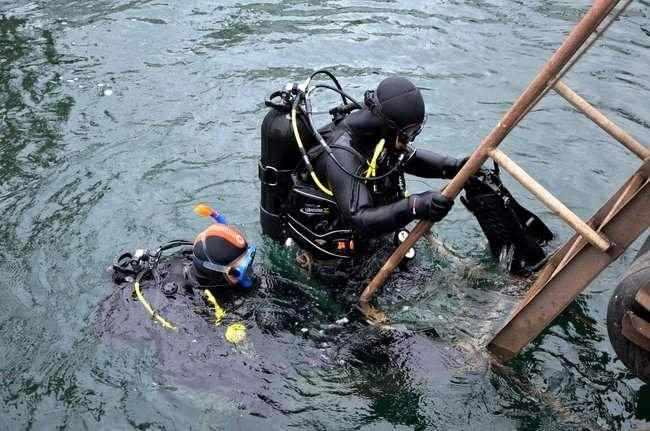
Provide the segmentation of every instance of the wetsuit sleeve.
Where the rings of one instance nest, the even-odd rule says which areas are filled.
[[[395,231],[412,221],[416,217],[408,199],[404,199],[388,205],[373,207],[373,201],[370,191],[365,183],[348,175],[326,154],[321,154],[316,165],[319,175],[323,173],[333,191],[335,200],[345,219],[358,231],[363,235],[374,236]],[[361,176],[365,162],[349,148],[343,148],[334,144],[332,151],[339,162],[349,171]]]
[[[462,160],[451,157],[441,155],[427,150],[420,149],[416,150],[414,148],[412,153],[405,163],[405,172],[412,175],[423,178],[442,178],[449,179],[453,178],[460,169],[462,164]]]

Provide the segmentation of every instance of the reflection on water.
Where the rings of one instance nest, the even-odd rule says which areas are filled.
[[[416,145],[456,156],[466,155],[492,127],[590,2],[521,2],[322,1],[212,2],[201,0],[177,3],[115,0],[0,2],[0,265],[4,295],[0,305],[0,429],[80,428],[139,429],[288,429],[631,429],[648,421],[649,392],[616,361],[605,332],[605,308],[617,276],[627,267],[635,247],[610,269],[507,367],[489,367],[480,349],[526,289],[529,281],[508,279],[490,259],[477,222],[458,204],[434,236],[419,244],[417,260],[391,278],[376,299],[395,321],[395,331],[383,332],[365,325],[354,308],[357,293],[391,250],[386,248],[343,289],[316,281],[295,268],[292,253],[262,240],[257,217],[259,193],[256,167],[265,96],[323,66],[334,71],[349,91],[359,96],[389,73],[401,73],[425,88],[428,122]],[[148,319],[128,288],[115,288],[103,270],[121,250],[155,246],[171,238],[191,238],[206,225],[191,213],[192,204],[207,200],[237,222],[259,246],[259,287],[244,297],[221,297],[229,319],[247,324],[248,342],[235,348],[224,339],[225,326],[214,328],[201,301],[167,301],[152,289],[146,293],[182,326],[178,334],[168,333]],[[581,216],[588,217],[635,169],[639,161],[552,95],[504,143],[512,157]],[[647,103],[650,59],[647,2],[636,2],[567,78],[570,85],[643,142],[650,129]],[[508,179],[506,184],[563,239],[570,231]],[[437,181],[411,181],[412,192],[441,186]],[[318,110],[324,111],[336,98],[318,95]]]

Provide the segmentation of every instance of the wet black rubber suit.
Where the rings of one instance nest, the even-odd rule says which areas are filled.
[[[386,179],[377,181],[378,184],[357,179],[347,174],[321,149],[312,153],[312,162],[318,176],[330,186],[338,206],[346,220],[364,237],[373,237],[398,230],[415,219],[428,219],[437,222],[446,215],[453,203],[434,191],[430,191],[412,195],[406,198],[400,192],[395,190],[395,183],[403,180],[402,175],[405,173],[424,178],[452,178],[461,168],[463,160],[440,155],[430,151],[408,147],[402,152],[397,151],[389,142],[396,140],[395,133],[387,129],[382,121],[366,108],[352,113],[336,125],[332,124],[324,128],[321,133],[329,144],[337,160],[349,171],[359,176],[363,176],[378,141],[382,138],[386,138],[386,155],[380,162],[376,175],[381,175],[395,166],[401,153],[405,153],[400,167]]]

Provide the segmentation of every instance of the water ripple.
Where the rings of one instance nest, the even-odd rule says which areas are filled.
[[[586,2],[453,0],[444,2],[331,0],[158,2],[129,0],[99,0],[11,2],[0,0],[0,264],[4,297],[0,304],[0,428],[285,429],[407,429],[629,429],[643,420],[639,382],[627,376],[608,345],[603,319],[607,294],[630,259],[624,256],[506,369],[489,369],[480,349],[526,289],[528,280],[508,280],[491,262],[480,227],[459,204],[437,230],[437,240],[419,243],[417,259],[408,271],[400,271],[385,285],[376,301],[395,321],[397,330],[388,334],[367,326],[352,307],[359,291],[390,251],[387,246],[342,289],[332,289],[298,271],[290,252],[262,240],[258,220],[259,187],[256,168],[265,97],[321,67],[334,71],[348,91],[359,97],[387,74],[402,73],[424,88],[428,122],[416,145],[456,156],[466,155],[481,141],[590,4]],[[248,343],[234,348],[211,323],[202,303],[187,298],[172,302],[152,288],[146,292],[151,301],[183,327],[178,334],[166,333],[147,317],[129,288],[115,289],[103,271],[120,249],[153,248],[167,238],[192,237],[206,225],[190,211],[198,200],[211,202],[244,228],[251,240],[259,244],[260,286],[241,300],[223,298],[230,317],[247,325]],[[588,217],[639,164],[636,159],[556,97],[548,97],[505,142],[505,150],[583,217]],[[642,102],[649,94],[647,0],[634,4],[566,78],[570,85],[642,142],[648,134],[650,112]],[[571,231],[507,177],[505,183],[564,239]],[[437,181],[408,182],[412,192],[440,186]],[[336,96],[319,92],[318,109],[325,112]]]

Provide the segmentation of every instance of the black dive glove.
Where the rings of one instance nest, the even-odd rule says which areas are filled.
[[[428,220],[435,223],[443,219],[453,206],[454,201],[446,198],[440,193],[436,191],[429,191],[412,195],[409,198],[409,205],[415,218],[420,219]]]
[[[468,156],[461,159],[457,159],[454,175],[454,176],[458,174],[458,173],[470,158],[472,156]],[[473,175],[483,174],[487,173],[483,167],[482,167],[477,170],[477,172]]]

